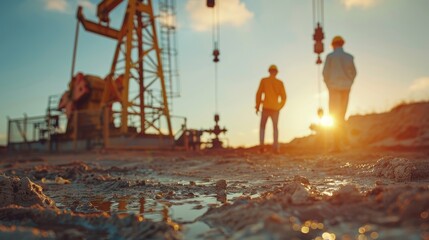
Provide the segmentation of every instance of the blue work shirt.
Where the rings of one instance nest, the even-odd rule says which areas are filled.
[[[343,90],[349,90],[353,83],[356,76],[356,69],[354,63],[354,59],[352,55],[345,52],[342,47],[337,48],[331,53],[327,55],[323,71],[324,80],[328,89]]]

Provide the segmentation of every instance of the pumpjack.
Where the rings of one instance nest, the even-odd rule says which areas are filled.
[[[45,150],[54,151],[90,149],[99,145],[108,148],[171,149],[177,147],[188,148],[190,142],[200,149],[201,143],[201,136],[204,132],[216,135],[212,145],[213,149],[221,147],[223,142],[219,140],[218,135],[227,131],[216,124],[220,117],[217,117],[215,129],[203,130],[187,129],[186,118],[180,116],[184,122],[178,132],[173,133],[171,109],[171,99],[178,95],[173,90],[174,78],[176,70],[172,58],[176,53],[174,39],[169,39],[176,28],[168,21],[174,18],[175,0],[159,0],[160,15],[155,15],[152,0],[102,0],[97,6],[97,21],[92,21],[86,18],[82,7],[78,7],[76,16],[77,20],[72,62],[71,79],[68,85],[68,90],[60,97],[49,97],[46,116],[39,117],[9,120],[8,148],[12,150]],[[75,73],[75,66],[79,32],[81,25],[87,31],[115,41],[116,45],[110,70],[105,76],[97,76],[80,72]],[[110,23],[110,14],[122,4],[127,4],[121,26],[114,28]],[[167,18],[160,21],[160,30],[156,20],[163,16]]]
[[[43,143],[48,142],[47,148],[62,149],[72,148],[77,149],[88,148],[99,142],[108,147],[135,147],[160,148],[172,148],[175,144],[171,118],[169,100],[172,96],[171,87],[172,81],[166,82],[165,72],[172,72],[170,66],[163,66],[163,50],[171,54],[171,49],[161,49],[158,40],[158,31],[156,21],[152,0],[102,0],[97,6],[96,14],[99,21],[91,21],[86,18],[81,7],[77,8],[77,19],[75,43],[73,54],[71,79],[68,89],[58,101],[57,106],[54,101],[49,100],[48,112],[43,124],[39,124],[35,130],[41,139],[47,140],[32,148],[43,148]],[[80,25],[87,31],[115,41],[116,45],[110,70],[104,77],[74,72]],[[125,12],[122,23],[117,29],[110,25],[110,13],[119,7],[122,3],[126,4]],[[59,133],[59,115],[65,112],[67,125],[64,132]],[[173,0],[158,0],[165,7],[171,7]],[[176,134],[184,134],[187,127],[183,125],[182,129]],[[30,142],[25,139],[26,145]]]
[[[77,12],[77,19],[87,31],[112,39],[117,42],[110,73],[105,77],[103,93],[98,107],[108,109],[110,119],[113,113],[112,104],[118,103],[120,115],[120,124],[119,131],[123,136],[132,131],[129,126],[130,120],[139,121],[139,136],[151,133],[172,137],[173,135],[165,81],[161,59],[161,52],[158,40],[154,14],[151,0],[128,0],[127,6],[122,25],[118,30],[109,26],[110,19],[109,14],[124,0],[104,0],[97,6],[97,14],[99,23],[92,22],[84,18],[81,6]],[[75,86],[79,79],[79,73],[71,82],[71,92],[81,92],[81,89],[90,89],[83,87]],[[166,124],[166,132],[156,125],[163,120]],[[138,88],[137,95],[130,94],[130,87]]]

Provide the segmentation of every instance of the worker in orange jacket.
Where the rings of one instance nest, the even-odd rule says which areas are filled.
[[[279,113],[285,104],[287,98],[285,89],[282,81],[276,78],[277,72],[278,74],[278,69],[276,65],[271,65],[268,70],[270,75],[260,81],[259,87],[257,91],[256,98],[256,106],[255,104],[256,114],[259,114],[261,102],[263,106],[260,125],[260,149],[263,153],[264,149],[265,128],[268,118],[271,118],[273,126],[273,151],[277,154],[279,150],[278,139],[278,123]]]

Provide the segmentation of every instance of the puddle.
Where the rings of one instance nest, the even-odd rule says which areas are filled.
[[[313,183],[317,190],[324,195],[331,196],[332,196],[333,192],[337,191],[338,190],[343,186],[351,184],[354,185],[359,186],[360,191],[365,191],[370,189],[374,186],[377,179],[369,177],[364,179],[362,178],[347,179],[342,176],[337,176],[333,178],[327,178],[321,181],[315,182]]]
[[[189,177],[170,175],[160,174],[155,171],[151,170],[147,170],[145,171],[141,170],[137,170],[137,172],[132,174],[126,174],[116,175],[125,178],[132,181],[139,180],[144,180],[148,182],[154,183],[169,184],[177,184],[186,186],[187,185],[192,185],[205,186],[212,185],[215,183],[209,180],[211,179],[201,180],[197,180],[193,177]]]
[[[138,199],[131,196],[126,196],[110,200],[104,198],[99,196],[90,201],[93,206],[100,211],[122,213],[132,213],[141,216],[145,219],[149,219],[155,221],[165,221],[166,218],[171,218],[172,221],[184,224],[184,234],[186,239],[195,239],[207,232],[211,229],[209,226],[203,222],[196,220],[201,216],[211,207],[221,206],[222,204],[215,195],[201,195],[201,196],[190,198],[183,200],[157,200],[145,198],[140,198]],[[241,197],[249,197],[254,198],[259,196],[259,194],[250,195],[239,193],[232,193],[227,195],[227,202],[232,202]]]
[[[333,192],[337,191],[342,186],[346,185],[350,183],[350,181],[346,179],[342,179],[326,178],[322,183],[321,185],[317,184],[316,187],[323,195],[332,196]]]
[[[143,198],[135,199],[130,196],[126,196],[111,200],[106,199],[102,197],[96,197],[89,202],[98,210],[107,212],[130,213],[137,214],[147,219],[150,219],[154,221],[161,221],[166,207],[168,210],[168,214],[171,219],[178,222],[186,223],[193,222],[207,211],[209,207],[216,207],[222,205],[222,202],[218,200],[217,195],[201,195],[201,196],[190,198],[183,200],[158,200]],[[232,202],[241,197],[249,197],[254,198],[259,196],[259,194],[248,195],[244,195],[241,193],[232,193],[227,195],[227,202]]]
[[[204,238],[203,234],[206,233],[211,229],[208,225],[203,222],[199,221],[197,221],[197,222],[185,225],[184,232],[184,239],[202,239]]]

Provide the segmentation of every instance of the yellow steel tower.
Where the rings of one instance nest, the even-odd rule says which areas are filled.
[[[120,132],[125,135],[130,131],[129,127],[131,123],[135,124],[137,131],[140,135],[153,134],[173,137],[168,100],[162,64],[161,57],[161,51],[158,41],[154,12],[151,0],[103,0],[97,8],[98,23],[86,20],[80,6],[77,13],[78,20],[86,30],[115,40],[117,43],[109,75],[106,79],[106,86],[104,90],[103,106],[109,106],[113,103],[108,96],[117,95],[119,100],[119,105],[113,109],[113,114],[120,114]],[[127,2],[123,23],[119,29],[115,29],[109,26],[110,21],[109,14],[123,2]],[[113,84],[120,78],[120,84]]]

